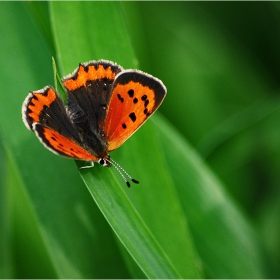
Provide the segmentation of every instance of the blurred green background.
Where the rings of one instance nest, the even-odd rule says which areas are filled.
[[[73,71],[79,62],[101,59],[114,60],[125,68],[138,68],[161,79],[168,89],[168,93],[154,121],[133,136],[134,140],[116,152],[116,159],[144,183],[127,191],[125,187],[121,188],[132,207],[140,216],[165,253],[156,252],[170,260],[170,270],[185,278],[280,278],[280,134],[279,130],[280,118],[279,80],[280,72],[280,7],[278,2],[99,2],[78,3],[62,2],[58,4],[45,2],[0,2],[1,65],[0,100],[0,236],[0,278],[143,278],[157,275],[167,279],[169,274],[151,274],[159,270],[156,266],[145,264],[145,255],[138,247],[139,257],[130,246],[130,241],[121,237],[122,229],[115,228],[112,215],[106,213],[110,205],[102,205],[94,193],[96,188],[83,177],[90,191],[86,189],[71,161],[56,157],[43,148],[33,134],[25,129],[21,119],[21,105],[29,90],[36,90],[53,83],[51,56],[56,58],[62,76]],[[96,179],[106,183],[108,171],[95,166]],[[94,57],[85,55],[84,47],[92,49]],[[147,144],[155,152],[149,159]],[[130,227],[124,228],[123,232],[129,236]],[[172,220],[175,226],[171,234]],[[88,24],[95,20],[95,25]],[[136,151],[132,147],[140,147]]]

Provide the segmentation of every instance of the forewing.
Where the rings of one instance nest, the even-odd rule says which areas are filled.
[[[121,145],[155,112],[162,102],[166,94],[166,89],[163,83],[158,79],[150,75],[137,70],[126,70],[117,75],[114,83],[112,86],[112,93],[108,107],[104,127],[104,132],[107,140],[109,152],[117,148]]]
[[[89,127],[97,135],[102,133],[100,129],[103,125],[106,112],[111,93],[111,86],[116,76],[122,69],[121,67],[109,61],[103,60],[98,61],[93,61],[79,65],[79,67],[71,74],[63,78],[63,83],[67,91],[67,100],[68,112],[74,124],[82,130],[86,127]]]

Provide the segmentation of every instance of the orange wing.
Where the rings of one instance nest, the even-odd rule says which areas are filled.
[[[107,138],[108,148],[109,151],[114,150],[124,143],[157,109],[162,102],[166,94],[166,88],[160,80],[150,75],[137,70],[127,70],[118,74],[112,87],[112,93],[106,115],[104,126],[104,132]]]
[[[46,147],[53,152],[60,155],[71,158],[76,159],[88,161],[97,161],[98,159],[92,155],[72,140],[69,139],[65,137],[59,133],[53,130],[52,129],[38,123],[33,124],[33,129],[40,140],[45,146]]]
[[[91,61],[87,63],[80,64],[78,68],[74,70],[73,74],[70,74],[63,78],[63,83],[68,91],[73,91],[78,89],[82,87],[87,87],[88,82],[96,81],[104,79],[113,80],[117,74],[123,69],[116,64],[110,61],[106,60],[100,60],[98,61]]]

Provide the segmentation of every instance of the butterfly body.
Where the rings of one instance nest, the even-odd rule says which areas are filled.
[[[160,80],[138,70],[125,70],[117,64],[104,60],[83,63],[72,73],[62,79],[67,95],[66,105],[51,86],[47,86],[41,90],[30,92],[22,105],[22,117],[27,128],[35,132],[37,136],[44,145],[54,153],[70,158],[87,161],[98,162],[104,166],[110,166],[112,162],[108,153],[118,148],[151,116],[160,105],[166,94],[166,88]]]

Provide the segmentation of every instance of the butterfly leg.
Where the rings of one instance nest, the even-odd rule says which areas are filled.
[[[90,165],[84,166],[79,167],[79,171],[81,169],[85,169],[94,167],[94,161],[90,161]]]

